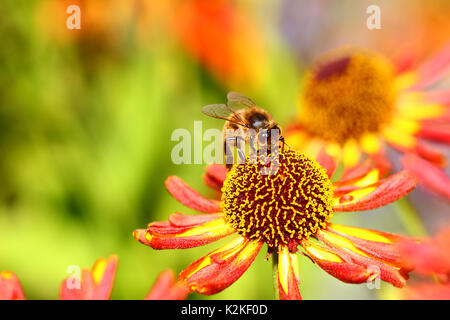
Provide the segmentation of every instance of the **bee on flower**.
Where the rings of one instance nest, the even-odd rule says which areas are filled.
[[[447,146],[450,141],[450,91],[446,89],[428,89],[446,75],[450,68],[450,43],[416,69],[406,68],[404,63],[398,62],[398,66],[379,54],[356,48],[343,48],[326,54],[310,67],[304,78],[303,88],[300,95],[298,117],[287,129],[285,133],[286,141],[296,149],[306,152],[314,157],[323,146],[327,154],[335,161],[341,160],[345,170],[352,170],[365,155],[378,167],[381,173],[387,172],[391,166],[386,154],[388,145],[403,154],[402,165],[417,176],[422,185],[450,200],[450,180],[443,170],[446,161],[443,152],[435,146],[437,142]]]
[[[245,163],[234,165],[228,173],[225,167],[220,165],[208,165],[204,179],[208,185],[221,191],[221,201],[207,199],[191,188],[180,178],[174,176],[167,178],[166,187],[173,197],[183,204],[202,213],[197,215],[171,214],[167,221],[150,223],[146,229],[138,229],[133,232],[136,240],[155,249],[183,249],[201,246],[233,234],[238,234],[235,239],[194,262],[179,274],[179,281],[185,282],[191,291],[208,295],[220,292],[238,280],[254,261],[264,244],[267,246],[268,254],[272,254],[277,270],[279,296],[283,299],[300,299],[298,265],[298,253],[305,255],[325,271],[340,280],[349,283],[361,283],[378,278],[399,287],[404,286],[410,269],[403,264],[394,244],[404,236],[372,230],[331,223],[334,212],[370,210],[390,203],[410,192],[416,185],[416,178],[405,171],[380,180],[372,168],[367,167],[342,177],[338,182],[332,183],[329,178],[334,169],[325,158],[319,157],[319,162],[305,155],[290,149],[259,156],[256,162],[250,163],[248,156]],[[262,167],[278,160],[278,171],[270,175],[263,175]]]

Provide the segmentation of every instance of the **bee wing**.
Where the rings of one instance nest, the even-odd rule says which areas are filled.
[[[235,123],[241,126],[247,127],[247,125],[237,113],[227,105],[223,104],[212,104],[201,107],[202,112],[207,115],[214,118],[221,119]],[[233,119],[229,119],[230,115],[234,115]]]
[[[229,92],[227,95],[228,103],[227,103],[229,107],[239,109],[237,108],[242,109],[243,107],[248,108],[257,107],[256,103],[254,102],[249,98],[239,93],[235,92]]]

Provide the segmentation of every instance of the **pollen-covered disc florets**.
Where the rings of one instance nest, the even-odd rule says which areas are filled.
[[[248,158],[245,164],[234,165],[228,174],[222,190],[223,211],[228,222],[232,223],[239,233],[248,238],[266,242],[270,249],[284,244],[294,248],[300,240],[309,238],[309,236],[326,227],[332,215],[332,185],[324,169],[315,161],[302,154],[289,150],[279,153],[274,153],[268,156],[258,156],[255,162],[249,163]],[[275,174],[264,174],[264,170],[270,163],[279,167]]]
[[[312,135],[317,136],[326,140],[342,144],[350,138],[359,139],[366,133],[373,133],[378,131],[381,125],[390,119],[395,104],[396,94],[393,67],[389,61],[383,57],[369,52],[344,50],[346,51],[333,52],[322,58],[310,69],[305,78],[304,89],[300,105],[300,119],[305,127]]]

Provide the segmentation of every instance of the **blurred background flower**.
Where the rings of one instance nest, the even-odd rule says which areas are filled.
[[[267,110],[283,125],[294,115],[303,66],[324,51],[342,45],[359,45],[378,50],[391,57],[403,47],[411,48],[420,57],[434,50],[446,41],[449,33],[448,1],[380,1],[382,29],[368,31],[366,8],[372,1],[227,1],[63,0],[23,1],[4,0],[0,5],[0,33],[4,36],[0,54],[0,264],[0,270],[13,270],[26,290],[27,299],[57,299],[60,282],[70,265],[88,266],[98,257],[117,254],[121,260],[111,299],[142,299],[161,270],[170,268],[178,272],[194,258],[209,252],[213,247],[207,246],[173,254],[169,251],[155,253],[136,243],[132,236],[133,229],[150,221],[161,220],[182,208],[164,189],[164,181],[168,175],[178,175],[206,196],[214,196],[197,177],[203,173],[204,165],[174,165],[171,160],[171,132],[179,127],[193,131],[193,120],[203,120],[203,128],[222,128],[223,122],[202,116],[200,106],[223,100],[229,90],[245,93]],[[379,290],[370,290],[364,285],[343,284],[308,263],[301,263],[303,299],[349,298],[368,299],[384,297],[386,284]],[[272,282],[259,280],[271,274],[271,265],[258,257],[249,271],[238,282],[222,293],[209,298],[192,293],[189,299],[272,299]],[[334,217],[334,222],[404,234],[409,233],[394,206],[388,206],[366,215],[348,214]],[[428,231],[435,231],[443,219],[448,219],[448,206],[421,196],[413,203],[427,212],[422,221]],[[67,9],[68,4],[78,4],[81,10],[81,29],[66,29]]]

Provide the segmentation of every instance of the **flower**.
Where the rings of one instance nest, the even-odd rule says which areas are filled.
[[[118,262],[118,257],[114,255],[107,258],[99,258],[94,264],[91,270],[87,269],[82,270],[81,278],[77,275],[72,275],[68,277],[61,283],[60,290],[60,296],[61,300],[105,300],[109,299],[113,285]]]
[[[285,134],[286,141],[293,147],[314,157],[323,145],[327,153],[336,160],[342,160],[345,169],[351,168],[360,162],[363,153],[373,160],[384,173],[390,169],[390,164],[386,157],[386,144],[406,155],[402,161],[404,168],[412,171],[426,187],[450,199],[450,180],[442,170],[445,160],[443,153],[426,140],[447,144],[450,142],[450,127],[448,122],[450,118],[450,93],[449,89],[439,90],[425,90],[445,75],[450,67],[450,42],[431,58],[416,69],[406,68],[404,62],[398,62],[396,67],[391,61],[375,53],[360,49],[342,49],[326,54],[313,65],[305,75],[299,106],[299,115],[296,121],[290,126]]]
[[[207,214],[189,215],[175,213],[169,216],[168,221],[150,223],[147,228],[133,231],[135,239],[155,249],[185,249],[204,245],[235,233],[239,234],[237,238],[194,262],[179,274],[179,281],[185,281],[191,291],[207,295],[218,293],[232,284],[248,269],[265,243],[269,253],[277,254],[279,293],[282,299],[300,299],[297,254],[298,246],[303,247],[303,253],[324,270],[341,281],[352,283],[361,283],[378,277],[398,287],[403,287],[408,277],[408,269],[404,267],[394,245],[402,236],[371,230],[330,223],[334,211],[354,211],[374,209],[396,200],[409,192],[415,187],[416,179],[405,170],[380,181],[378,174],[379,170],[368,166],[359,168],[343,177],[339,182],[331,183],[329,177],[334,170],[323,151],[319,160],[323,167],[313,159],[291,150],[286,150],[279,153],[274,152],[266,157],[258,154],[256,162],[247,161],[243,164],[235,164],[228,173],[221,164],[207,166],[205,180],[208,185],[222,191],[221,201],[207,199],[191,188],[180,178],[171,175],[166,181],[166,187],[173,197],[186,206]],[[264,174],[268,164],[276,164],[278,169],[275,174]]]
[[[446,300],[450,299],[450,227],[448,227],[433,238],[411,239],[405,239],[397,243],[397,245],[406,264],[414,267],[416,272],[422,275],[431,275],[437,277],[437,283],[428,283],[426,282],[406,287],[402,295],[404,298],[413,300],[420,299]]]
[[[118,258],[115,254],[107,258],[101,258],[96,261],[91,269],[86,269],[82,270],[81,277],[74,275],[68,277],[61,283],[60,292],[60,300],[107,300],[110,296],[114,282],[115,275],[117,268]],[[164,270],[158,277],[152,288],[144,299],[147,300],[180,300],[185,299],[188,293],[187,287],[181,282],[176,282],[173,271],[169,270]],[[25,299],[20,283],[16,276],[10,272],[0,272],[0,300],[21,300]]]
[[[0,300],[23,300],[25,299],[22,288],[19,281],[17,277],[14,273],[4,271],[0,273]]]

